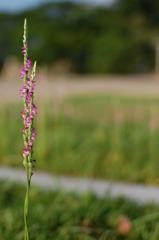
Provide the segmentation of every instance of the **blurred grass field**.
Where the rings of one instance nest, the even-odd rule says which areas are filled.
[[[54,192],[44,192],[32,187],[30,194],[31,202],[30,202],[28,223],[30,235],[29,239],[48,240],[96,240],[94,239],[103,240],[132,240],[136,239],[147,240],[159,240],[159,231],[158,227],[159,221],[159,206],[150,205],[144,206],[139,206],[134,203],[121,198],[117,199],[112,199],[108,197],[105,199],[98,199],[92,195],[86,194],[79,196],[74,193]],[[0,185],[1,192],[0,197],[0,239],[4,240],[14,239],[19,240],[23,239],[23,203],[25,191],[24,187],[17,185],[13,185],[6,182],[1,182]],[[121,229],[119,232],[119,219],[123,216],[128,218],[132,226],[127,233],[121,235]]]
[[[159,98],[134,97],[106,95],[83,95],[79,96],[68,97],[64,99],[56,98],[54,102],[50,102],[43,104],[38,104],[38,115],[35,121],[38,136],[34,152],[34,156],[37,161],[36,168],[48,171],[55,174],[70,175],[84,177],[118,180],[129,182],[142,182],[150,184],[159,184],[159,166],[158,162],[159,156]],[[0,143],[0,164],[3,165],[17,166],[22,167],[21,149],[23,148],[23,143],[20,131],[23,127],[22,120],[19,113],[23,106],[19,104],[9,104],[4,106],[0,106],[0,130],[1,134]]]

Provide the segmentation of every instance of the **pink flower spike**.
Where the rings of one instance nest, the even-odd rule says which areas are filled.
[[[33,115],[37,114],[37,108],[35,104],[33,104],[32,114],[35,114]]]
[[[22,118],[25,118],[26,114],[26,111],[24,110],[23,109],[20,113]]]
[[[26,67],[27,72],[31,66],[31,59],[29,57],[27,60]]]
[[[37,136],[37,133],[35,132],[35,128],[32,128],[32,135]]]
[[[34,114],[30,113],[32,114],[29,115],[32,120],[34,118]]]
[[[24,85],[22,89],[19,90],[19,91],[21,95],[21,97],[25,98],[24,97],[27,91],[27,87]]]
[[[28,43],[26,43],[22,48],[21,54],[25,54],[26,52],[26,48],[27,50]]]
[[[25,129],[28,129],[29,128],[31,123],[31,119],[30,116],[27,116],[25,119]]]
[[[26,53],[26,49],[27,48],[23,47],[22,48],[21,54],[25,54]]]
[[[31,139],[32,141],[36,141],[36,137],[34,136],[32,136]]]
[[[23,156],[28,156],[30,153],[30,148],[24,148],[23,151]]]
[[[20,73],[20,77],[23,79],[25,75],[25,68],[23,68]]]
[[[26,84],[28,91],[30,89],[31,83],[30,78],[27,79],[27,84]]]
[[[28,143],[28,146],[31,147],[33,146],[33,143],[31,139]]]
[[[29,113],[30,111],[30,106],[29,103],[26,109],[26,112]]]
[[[20,77],[23,79],[25,75],[25,74],[29,69],[31,66],[31,60],[29,57],[27,60],[26,66],[22,69],[20,73]]]
[[[29,106],[31,101],[32,96],[32,92],[29,91],[27,97],[27,102]]]
[[[36,81],[33,81],[32,86],[32,92],[33,92],[36,85],[35,84]]]
[[[20,130],[21,133],[26,134],[26,130]]]
[[[37,135],[35,131],[35,128],[32,128],[32,131],[31,140],[34,141],[36,140],[36,137]]]

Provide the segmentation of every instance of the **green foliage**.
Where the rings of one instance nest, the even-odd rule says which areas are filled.
[[[54,192],[50,193],[42,191],[32,187],[30,197],[31,201],[29,213],[29,221],[33,224],[29,224],[30,240],[36,239],[43,240],[50,240],[54,239],[59,240],[93,240],[97,239],[102,240],[132,240],[136,239],[147,240],[151,239],[158,240],[159,236],[158,226],[159,222],[159,207],[150,205],[148,206],[139,206],[132,202],[124,200],[123,198],[113,200],[112,198],[98,199],[95,196],[87,194],[80,196],[74,193]],[[12,185],[6,182],[1,182],[0,185],[1,190],[0,199],[0,233],[1,239],[10,240],[8,239],[19,240],[23,239],[23,201],[25,189],[19,185]],[[130,220],[132,225],[132,231],[126,236],[122,236],[117,233],[117,225],[118,219],[123,215],[127,216]]]
[[[46,64],[51,65],[60,60],[66,61],[70,63],[73,72],[82,73],[118,73],[141,72],[152,71],[154,68],[154,61],[155,57],[154,48],[154,44],[158,31],[159,8],[157,0],[149,1],[119,0],[112,8],[100,8],[102,7],[93,8],[66,2],[46,4],[39,8],[16,15],[0,14],[0,45],[1,49],[0,64],[1,67],[5,58],[10,55],[17,55],[20,50],[22,34],[22,24],[25,17],[27,17],[29,24],[30,53],[32,59],[38,59],[40,64]]]
[[[123,14],[128,15],[126,16],[134,15],[137,13],[144,16],[148,20],[149,24],[153,25],[157,27],[159,23],[159,2],[156,0],[150,0],[152,1],[147,0],[143,1],[144,0],[126,0],[128,1],[122,0],[117,0],[116,6],[115,7],[117,10]]]
[[[74,97],[66,99],[61,103],[57,100],[51,103],[38,108],[39,116],[35,122],[38,135],[37,141],[35,145],[34,156],[37,161],[36,168],[59,174],[100,178],[136,182],[143,182],[151,184],[159,184],[158,160],[159,152],[159,118],[158,109],[159,99],[135,98],[115,96],[82,96],[80,97]],[[14,115],[21,109],[17,106],[9,106],[4,108],[0,107],[0,130],[1,134],[0,143],[0,163],[2,164],[22,167],[21,149],[23,148],[22,139],[20,129],[23,129],[21,118]]]
[[[96,73],[101,72],[99,73],[111,72],[118,73],[127,72],[131,72],[130,65],[133,65],[133,59],[132,44],[124,37],[116,33],[107,33],[109,34],[101,35],[97,36],[92,45],[91,53],[89,54],[88,63],[88,72]]]

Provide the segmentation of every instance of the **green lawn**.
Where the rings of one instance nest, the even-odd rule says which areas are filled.
[[[34,155],[37,160],[36,168],[59,174],[90,177],[106,179],[111,179],[132,182],[143,182],[151,184],[159,184],[159,99],[115,96],[93,96],[76,96],[63,100],[56,98],[54,102],[38,106],[38,114],[35,121],[38,134]],[[22,166],[21,148],[23,148],[22,137],[20,131],[23,127],[19,112],[22,106],[8,106],[0,107],[0,131],[1,135],[0,142],[0,163],[4,165]]]
[[[94,239],[103,240],[159,240],[159,206],[147,205],[149,206],[139,206],[133,202],[127,201],[122,198],[114,200],[108,198],[99,200],[95,196],[86,194],[79,196],[72,193],[56,192],[52,193],[44,192],[32,187],[31,189],[29,213],[28,219],[29,225],[30,240],[96,240]],[[23,206],[25,191],[24,187],[17,185],[12,185],[8,183],[1,182],[0,185],[1,192],[0,197],[0,239],[5,240],[19,240],[23,239],[23,231],[24,227],[23,220]],[[127,235],[124,235],[119,232],[119,225],[118,223],[121,216],[125,216],[131,223],[132,228]]]

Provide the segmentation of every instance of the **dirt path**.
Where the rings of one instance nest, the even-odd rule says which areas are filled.
[[[82,94],[92,94],[96,93],[109,94],[136,95],[141,96],[145,95],[146,96],[159,96],[159,80],[159,76],[150,75],[140,76],[106,76],[108,77],[102,76],[82,76],[60,77],[55,77],[48,81],[40,80],[37,83],[36,94],[36,98],[41,101],[45,101],[49,99],[53,99],[54,97],[62,95],[62,96]],[[19,90],[22,86],[22,82],[11,82],[13,81],[8,82],[0,78],[0,103],[11,102],[20,102]]]

